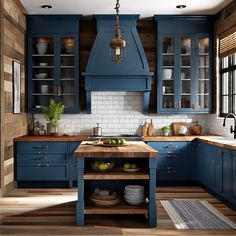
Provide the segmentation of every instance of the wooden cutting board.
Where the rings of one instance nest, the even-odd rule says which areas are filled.
[[[175,135],[181,135],[183,134],[179,134],[179,128],[182,126],[186,126],[187,128],[187,122],[173,122],[171,126],[172,126],[172,134]]]

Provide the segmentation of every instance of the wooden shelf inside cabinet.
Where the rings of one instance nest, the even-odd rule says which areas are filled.
[[[147,203],[141,204],[143,205],[133,206],[129,205],[123,201],[116,205],[111,207],[104,207],[96,206],[90,201],[86,201],[85,204],[84,214],[146,214],[144,215],[148,214],[148,205]]]
[[[114,170],[107,172],[95,172],[92,170],[85,171],[84,178],[86,180],[149,180],[149,175],[147,171],[140,171],[133,173],[123,172],[125,171],[114,169],[116,170]]]

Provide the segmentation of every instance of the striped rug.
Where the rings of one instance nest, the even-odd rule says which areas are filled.
[[[161,201],[161,203],[168,214],[174,223],[177,229],[236,229],[236,225],[230,220],[217,210],[209,203],[206,201],[195,200],[183,199],[178,200],[165,200]]]

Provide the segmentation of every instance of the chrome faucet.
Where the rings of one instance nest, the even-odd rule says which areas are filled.
[[[234,120],[234,129],[232,125],[230,127],[230,133],[234,133],[234,139],[236,139],[236,115],[233,113],[228,113],[225,117],[223,122],[223,126],[225,126],[226,121],[226,117],[227,118],[230,116],[232,116]]]

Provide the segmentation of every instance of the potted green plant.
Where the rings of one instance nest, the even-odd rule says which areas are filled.
[[[48,122],[47,127],[48,134],[52,135],[53,136],[58,136],[59,134],[59,130],[58,128],[60,121],[61,116],[64,111],[65,107],[61,102],[56,103],[54,99],[50,99],[49,105],[47,106],[42,106],[40,109],[40,110],[43,114],[45,118]]]
[[[166,125],[161,128],[162,133],[164,136],[168,136],[168,135],[170,131],[170,126],[168,125]]]

